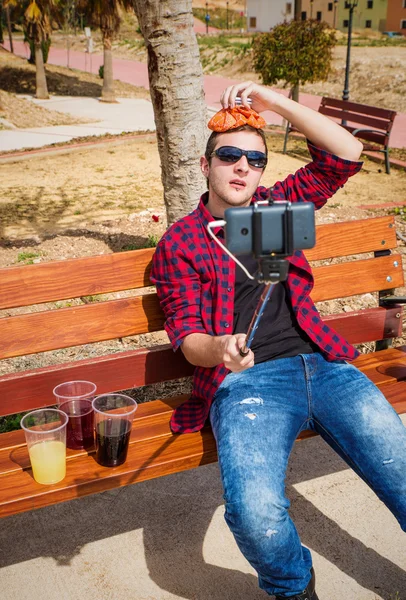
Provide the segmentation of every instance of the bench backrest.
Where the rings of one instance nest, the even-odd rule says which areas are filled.
[[[2,269],[0,276],[0,359],[4,359],[162,330],[164,319],[155,291],[150,286],[149,277],[153,248],[106,255]],[[312,298],[316,302],[374,292],[390,291],[403,285],[402,258],[389,252],[397,246],[393,216],[317,226],[317,246],[306,253],[310,261],[330,260],[330,264],[316,265],[314,269],[315,283]],[[135,350],[7,375],[0,377],[0,416],[52,404],[52,388],[63,380],[86,379],[97,383],[99,393],[132,388],[191,375],[193,369],[179,352],[175,353],[166,345]],[[377,307],[365,311],[329,316],[332,325],[353,343],[372,341],[400,335],[399,307],[386,310]],[[80,304],[49,310],[43,303],[71,300],[75,298],[84,299]],[[109,294],[131,290],[128,296],[89,302],[87,297]],[[357,255],[355,259],[336,262],[336,258]],[[21,315],[20,307],[34,307]],[[360,256],[377,252],[379,256]]]
[[[395,111],[362,104],[327,97],[323,97],[319,108],[319,112],[331,118],[347,122],[347,127],[350,131],[360,128],[376,130],[383,132],[381,133],[363,132],[358,136],[372,142],[388,145],[390,133],[397,113]]]

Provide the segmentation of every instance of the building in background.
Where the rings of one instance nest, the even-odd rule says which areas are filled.
[[[388,3],[387,15],[386,22],[386,26],[385,30],[388,31],[400,32],[404,35],[406,35],[406,0],[389,0]]]
[[[267,32],[276,25],[284,21],[288,21],[294,18],[294,0],[288,2],[285,0],[246,0],[247,26],[247,31],[252,32],[256,31],[263,32]]]
[[[406,0],[359,0],[358,5],[353,14],[353,29],[369,29],[379,32],[388,31],[401,32],[406,36]],[[266,32],[276,25],[284,21],[288,21],[294,18],[294,0],[289,1],[283,0],[246,0],[247,28],[249,32]],[[346,33],[348,26],[349,11],[346,0],[301,0],[301,20],[312,19],[326,22],[331,26]]]
[[[358,5],[354,11],[353,18],[353,29],[369,29],[382,32],[387,30],[387,16],[388,6],[398,0],[359,0]],[[337,19],[337,29],[343,31],[347,31],[348,25],[349,11],[345,0],[339,0],[338,4]]]
[[[326,22],[332,27],[338,27],[338,5],[340,1],[343,2],[343,0],[302,0],[301,7],[301,16],[302,20],[309,19],[313,19]]]

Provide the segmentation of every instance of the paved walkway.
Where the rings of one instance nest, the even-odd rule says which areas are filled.
[[[20,129],[4,130],[0,131],[0,152],[4,152],[26,148],[40,148],[44,146],[61,142],[68,142],[73,139],[90,136],[102,136],[106,134],[118,135],[124,132],[143,131],[155,131],[155,124],[152,103],[143,99],[121,98],[119,104],[111,104],[99,102],[98,98],[80,97],[66,97],[52,96],[50,100],[39,100],[29,97],[29,100],[40,106],[56,111],[66,113],[86,119],[90,122],[74,125],[65,125]]]
[[[99,68],[103,63],[103,56],[99,54],[93,54],[90,61],[90,56],[83,52],[71,50],[68,58],[67,49],[51,47],[48,62],[55,65],[65,66],[94,73],[98,73]],[[116,79],[135,85],[149,88],[147,64],[138,61],[113,58],[114,75]],[[219,100],[221,92],[228,86],[238,81],[216,76],[204,75],[204,88],[207,105],[214,108],[220,108]],[[406,147],[406,114],[398,113],[392,130],[390,147],[401,148]],[[317,110],[322,97],[308,94],[300,94],[300,102],[307,106]],[[269,124],[282,125],[282,118],[272,112],[268,111],[262,114]],[[14,53],[24,57],[28,56],[28,46],[22,42],[14,41]],[[286,90],[278,90],[282,93],[288,94]],[[8,41],[3,47],[9,48]]]

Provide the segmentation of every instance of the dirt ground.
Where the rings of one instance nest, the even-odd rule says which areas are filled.
[[[85,252],[89,254],[120,249],[129,244],[125,236],[130,236],[134,245],[151,235],[162,235],[166,225],[159,157],[155,135],[148,134],[119,145],[97,146],[58,156],[34,156],[27,161],[10,163],[0,165],[0,236],[2,240],[0,252],[0,267],[16,264],[19,247],[32,246],[48,260],[72,256],[71,247],[61,254],[61,248],[55,249],[55,241],[51,244],[45,240],[68,231],[93,231],[96,239],[87,239]],[[380,214],[388,210],[365,211],[358,206],[405,201],[406,173],[394,169],[388,177],[377,163],[366,161],[362,172],[341,189],[320,214],[320,221],[340,219],[361,218],[373,213]],[[290,141],[291,154],[286,155],[276,152],[282,148],[282,136],[269,135],[270,145],[273,150],[263,180],[266,185],[270,185],[302,166],[306,160],[303,142]],[[119,233],[123,236],[122,242],[105,242],[116,237]],[[402,230],[406,226],[399,216],[399,226]],[[152,214],[160,217],[158,224],[153,221]],[[77,233],[73,236],[76,244],[80,243]]]

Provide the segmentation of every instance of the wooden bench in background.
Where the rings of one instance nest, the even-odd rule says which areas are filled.
[[[337,121],[354,136],[362,140],[364,144],[364,150],[384,152],[385,162],[386,173],[390,174],[389,147],[389,141],[390,135],[397,112],[395,111],[333,98],[323,97],[320,105],[317,111]],[[288,137],[291,132],[299,131],[288,123],[286,129],[284,142],[283,153],[286,153]]]
[[[146,289],[142,295],[113,299],[69,307],[5,316],[0,319],[0,358],[4,359],[162,330],[163,316],[153,289],[148,290],[152,249],[106,255],[3,269],[0,273],[0,310],[8,309],[120,291]],[[94,452],[68,450],[66,479],[52,486],[39,485],[33,479],[23,433],[20,429],[0,435],[0,515],[5,516],[188,469],[216,461],[215,441],[208,425],[199,433],[175,435],[170,432],[169,421],[172,411],[185,397],[176,396],[140,404],[136,412],[127,462],[117,468],[103,468],[95,462]],[[380,300],[375,307],[327,316],[329,323],[355,344],[380,340],[380,348],[402,332],[402,308],[392,296],[394,289],[404,285],[401,255],[390,253],[397,246],[393,217],[379,218],[317,226],[317,247],[306,253],[311,261],[358,255],[352,259],[314,267],[315,287],[312,295],[316,302],[378,291]],[[180,350],[176,353],[167,345],[120,352],[99,357],[0,376],[0,415],[8,415],[53,404],[52,388],[59,383],[77,379],[95,381],[99,393],[130,389],[191,375],[193,369],[184,359]],[[399,413],[406,412],[406,347],[389,348],[361,355],[355,364],[378,386]],[[300,438],[315,435],[306,431]],[[359,256],[371,252],[376,255]]]

